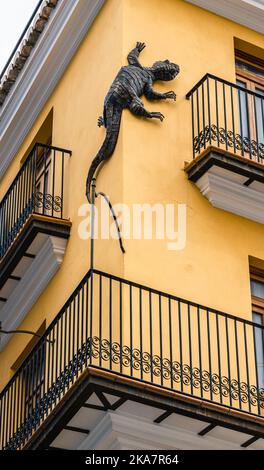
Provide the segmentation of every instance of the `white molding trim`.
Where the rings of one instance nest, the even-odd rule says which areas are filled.
[[[186,0],[186,1],[202,8],[210,11],[233,21],[256,31],[262,33],[264,32],[264,4],[262,0]]]
[[[195,183],[202,193],[210,202],[214,207],[219,208],[254,221],[264,224],[264,192],[245,186],[241,183],[232,180],[224,175],[215,174],[212,166],[212,168]]]
[[[154,450],[172,450],[176,449],[187,450],[241,450],[240,444],[216,438],[209,435],[205,437],[200,436],[192,431],[181,428],[174,428],[150,422],[139,418],[138,416],[134,417],[116,412],[107,412],[98,424],[78,447],[77,450]]]
[[[61,0],[55,9],[19,76],[9,93],[0,111],[0,139],[1,143],[0,156],[0,180],[17,152],[30,129],[58,82],[81,42],[106,0]]]
[[[0,318],[2,322],[2,328],[6,330],[14,330],[18,327],[37,300],[61,265],[67,245],[67,240],[58,237],[48,236],[32,263],[14,290],[6,303],[0,313]],[[0,350],[1,352],[13,335],[0,335]]]

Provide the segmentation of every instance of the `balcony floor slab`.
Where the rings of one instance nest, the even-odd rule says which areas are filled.
[[[53,411],[52,415],[43,424],[33,436],[25,447],[30,450],[39,449],[99,450],[118,449],[138,450],[143,449],[183,449],[207,449],[264,449],[264,438],[263,425],[258,423],[261,419],[251,417],[247,420],[242,412],[230,413],[220,407],[208,406],[200,401],[181,397],[175,393],[167,393],[154,386],[149,387],[142,383],[94,368],[88,368],[83,374],[70,392],[69,400],[65,396]],[[250,442],[248,446],[243,444]]]

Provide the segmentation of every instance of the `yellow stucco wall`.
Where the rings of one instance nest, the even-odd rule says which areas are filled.
[[[146,103],[147,109],[160,111],[167,117],[163,123],[136,118],[128,111],[124,111],[118,144],[113,157],[103,168],[98,179],[98,189],[110,194],[112,203],[123,202],[129,205],[136,203],[187,203],[187,245],[183,251],[168,251],[165,240],[125,240],[126,254],[122,256],[117,241],[96,241],[95,267],[239,316],[250,318],[251,303],[249,285],[248,256],[264,259],[264,226],[212,207],[193,184],[189,182],[183,170],[184,162],[192,159],[191,134],[191,106],[184,96],[207,71],[234,82],[235,78],[234,53],[234,37],[264,48],[262,35],[180,0],[108,0],[103,8],[58,85],[39,116],[1,182],[0,197],[4,194],[19,168],[21,159],[51,108],[54,108],[53,144],[72,150],[68,191],[69,201],[69,217],[73,224],[63,265],[23,322],[21,328],[37,330],[45,318],[48,325],[89,268],[89,243],[78,238],[78,207],[85,202],[85,180],[90,161],[95,155],[104,138],[104,130],[96,127],[97,118],[102,112],[104,98],[112,81],[121,65],[126,63],[126,56],[138,40],[146,42],[147,46],[140,59],[144,65],[151,65],[155,60],[167,58],[180,64],[181,72],[174,82],[154,85],[157,90],[176,90],[177,102]],[[29,337],[14,336],[0,355],[1,366],[0,389],[12,375],[10,368],[26,345]]]

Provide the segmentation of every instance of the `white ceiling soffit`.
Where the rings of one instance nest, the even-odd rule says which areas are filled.
[[[256,31],[262,33],[264,32],[264,0],[185,0],[188,2],[210,11],[233,21]]]
[[[88,30],[106,0],[61,0],[54,11],[13,87],[7,97],[0,111],[0,180],[17,152],[30,129],[55,87]]]

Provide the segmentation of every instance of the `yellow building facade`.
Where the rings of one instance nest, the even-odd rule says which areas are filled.
[[[179,0],[146,0],[61,1],[39,6],[50,9],[47,22],[1,106],[1,237],[1,327],[3,331],[20,330],[38,333],[42,339],[26,334],[0,334],[2,448],[42,448],[57,447],[81,449],[108,448],[107,440],[96,438],[95,429],[121,429],[117,448],[241,448],[263,448],[263,340],[261,287],[264,258],[262,208],[263,183],[264,67],[263,10],[249,4],[234,17],[235,1],[224,12],[215,10],[215,2],[195,2]],[[120,67],[127,64],[127,56],[139,40],[147,43],[139,58],[142,65],[150,66],[158,60],[168,59],[181,67],[175,80],[153,85],[158,92],[175,91],[178,99],[150,102],[143,98],[146,109],[165,114],[164,122],[136,117],[127,108],[123,112],[118,142],[113,155],[101,169],[96,182],[96,191],[107,193],[118,215],[125,251],[121,251],[116,237],[94,239],[94,270],[90,271],[91,251],[90,237],[81,234],[90,229],[85,184],[89,166],[105,138],[105,130],[96,126],[107,92]],[[132,236],[133,214],[130,219],[129,236],[125,233],[121,205],[131,216],[136,205],[141,208],[151,206],[154,232],[156,207],[174,207],[176,238]],[[133,429],[139,407],[148,438],[141,445]],[[99,196],[95,201],[98,219],[109,210]],[[87,410],[87,424],[78,418],[81,409]],[[195,435],[193,441],[187,438],[191,428]],[[223,437],[223,429],[229,429],[230,437]],[[175,249],[168,249],[171,242],[178,242]],[[122,441],[122,431],[131,437]],[[166,430],[162,443],[157,437]],[[249,12],[253,17],[252,24],[248,24]]]

